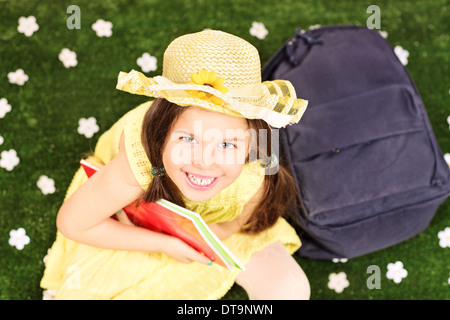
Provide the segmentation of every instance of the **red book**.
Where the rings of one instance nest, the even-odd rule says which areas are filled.
[[[233,266],[242,270],[246,269],[244,267],[225,246],[211,230],[208,226],[198,214],[185,208],[179,206],[164,199],[150,203],[137,200],[123,208],[123,210],[134,224],[154,231],[168,234],[177,237],[181,239],[214,262],[231,270]],[[80,163],[89,178],[100,169],[99,168],[83,160]]]

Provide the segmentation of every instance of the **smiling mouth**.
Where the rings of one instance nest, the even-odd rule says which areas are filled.
[[[190,174],[192,173],[185,172],[185,176],[187,181],[189,185],[195,189],[200,190],[202,190],[210,188],[214,185],[215,185],[219,177],[210,177],[198,175]]]

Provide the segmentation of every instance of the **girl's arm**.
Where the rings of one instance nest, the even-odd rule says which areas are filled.
[[[57,227],[63,235],[75,241],[94,246],[109,249],[150,252],[163,252],[183,262],[197,261],[207,264],[209,260],[179,239],[132,225],[122,223],[112,218],[116,212],[143,195],[143,190],[137,182],[131,170],[126,156],[124,144],[124,135],[122,135],[119,152],[113,160],[91,177],[66,200],[58,212],[57,221]]]

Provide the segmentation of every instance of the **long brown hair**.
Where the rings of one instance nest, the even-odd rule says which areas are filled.
[[[300,204],[294,179],[286,168],[280,165],[276,174],[265,175],[263,196],[245,225],[242,231],[248,233],[256,233],[264,230],[275,224],[278,218],[289,213],[292,206],[298,207]],[[144,117],[141,136],[142,142],[147,155],[153,167],[163,167],[162,155],[166,141],[176,120],[187,109],[163,99],[158,98],[153,101],[152,105],[146,113]],[[152,202],[164,198],[181,206],[185,206],[181,193],[176,185],[167,175],[153,177],[152,181],[143,196],[143,201]],[[256,151],[263,163],[267,162],[271,154],[270,145],[271,147],[270,134],[268,134],[266,143],[261,143],[257,134],[250,144],[249,154]],[[257,132],[262,129],[269,133],[271,129],[264,120],[247,119],[247,124],[250,131]]]

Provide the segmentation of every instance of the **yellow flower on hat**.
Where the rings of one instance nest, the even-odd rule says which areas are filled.
[[[198,73],[193,73],[190,77],[192,81],[188,82],[188,84],[202,85],[206,85],[211,87],[223,93],[226,93],[230,90],[224,86],[225,78],[217,76],[216,72],[212,71],[208,71],[202,68]],[[194,91],[190,90],[189,94],[194,97],[210,101],[215,104],[220,105],[223,101],[219,98],[209,93],[201,91]]]

